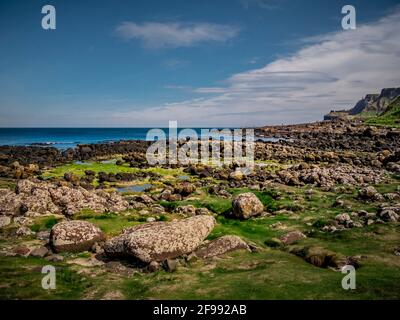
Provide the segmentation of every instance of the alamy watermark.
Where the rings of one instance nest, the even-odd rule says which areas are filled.
[[[56,8],[52,5],[46,4],[48,5],[43,6],[41,10],[41,14],[46,14],[42,18],[41,23],[43,30],[56,30]],[[356,8],[352,5],[346,5],[342,7],[341,13],[346,15],[342,18],[341,25],[344,30],[356,30]]]
[[[52,5],[44,5],[41,10],[42,14],[45,14],[41,21],[41,25],[44,30],[55,30],[56,28],[56,10],[54,6]]]
[[[42,279],[41,284],[43,289],[48,290],[52,290],[56,289],[56,269],[54,266],[50,265],[46,265],[45,267],[44,265],[41,271],[42,274],[46,274]]]
[[[192,129],[182,129],[178,131],[177,121],[169,121],[168,135],[163,129],[152,129],[147,134],[146,140],[151,141],[155,141],[148,149],[146,153],[147,162],[151,165],[162,165],[167,164],[172,165],[181,164],[179,165],[200,164],[219,166],[233,164],[244,167],[244,171],[250,172],[254,167],[254,129],[199,129],[199,131]]]
[[[354,6],[350,5],[344,5],[342,9],[342,14],[346,14],[342,19],[342,28],[345,30],[355,30],[356,28],[356,10]]]
[[[346,276],[344,276],[341,283],[344,290],[350,290],[348,289],[355,290],[356,288],[356,271],[354,266],[350,265],[346,265],[342,267],[341,272],[344,274],[346,274]]]

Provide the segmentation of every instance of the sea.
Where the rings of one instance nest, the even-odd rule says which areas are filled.
[[[124,140],[146,140],[147,132],[153,128],[0,128],[0,145],[25,146],[35,145],[40,146],[51,146],[60,149],[74,148],[77,144],[88,144],[114,142]],[[200,136],[201,128],[192,128]],[[162,128],[165,134],[168,138],[168,128]],[[276,139],[266,137],[265,141],[273,141]],[[178,128],[178,133],[184,128]]]

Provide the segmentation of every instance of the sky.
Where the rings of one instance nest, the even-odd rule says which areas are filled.
[[[169,120],[178,121],[178,127],[238,127],[296,123],[321,120],[330,110],[350,108],[367,93],[379,93],[383,87],[400,87],[400,0],[355,0],[347,1],[325,0],[212,0],[139,0],[69,1],[0,0],[0,127],[167,127]],[[343,5],[352,4],[356,10],[357,26],[356,30],[343,30],[341,21],[344,16],[341,12]],[[43,5],[52,4],[56,10],[56,30],[44,30],[41,25]]]

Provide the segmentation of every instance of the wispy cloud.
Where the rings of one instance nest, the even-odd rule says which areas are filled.
[[[378,92],[383,87],[400,86],[400,9],[395,9],[392,14],[372,23],[358,26],[356,30],[338,32],[313,38],[312,43],[307,44],[291,56],[277,59],[262,68],[251,70],[233,75],[224,81],[225,86],[213,88],[198,88],[197,93],[208,94],[203,97],[190,100],[166,104],[145,110],[114,114],[115,122],[125,119],[141,119],[142,125],[164,125],[171,119],[179,121],[180,125],[189,126],[242,126],[301,122],[321,119],[323,114],[334,108],[340,109],[349,107],[365,94]]]
[[[210,23],[204,23],[156,22],[146,22],[141,24],[133,22],[124,22],[116,27],[115,31],[117,35],[126,40],[140,40],[145,47],[156,49],[163,48],[191,47],[206,42],[224,42],[237,36],[239,32],[239,28],[235,26]]]
[[[282,4],[284,0],[240,0],[240,1],[242,5],[245,9],[248,9],[253,6],[259,8],[270,10],[282,9]]]
[[[189,62],[185,60],[179,59],[169,59],[163,62],[163,66],[168,69],[173,70],[179,69],[186,66]]]

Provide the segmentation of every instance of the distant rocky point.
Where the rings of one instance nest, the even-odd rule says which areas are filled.
[[[343,118],[350,116],[374,116],[379,115],[384,113],[388,108],[396,99],[400,97],[400,87],[396,88],[383,88],[380,94],[367,94],[364,98],[357,102],[355,106],[352,109],[348,110],[331,111],[330,113],[324,116],[324,120],[333,120]]]

